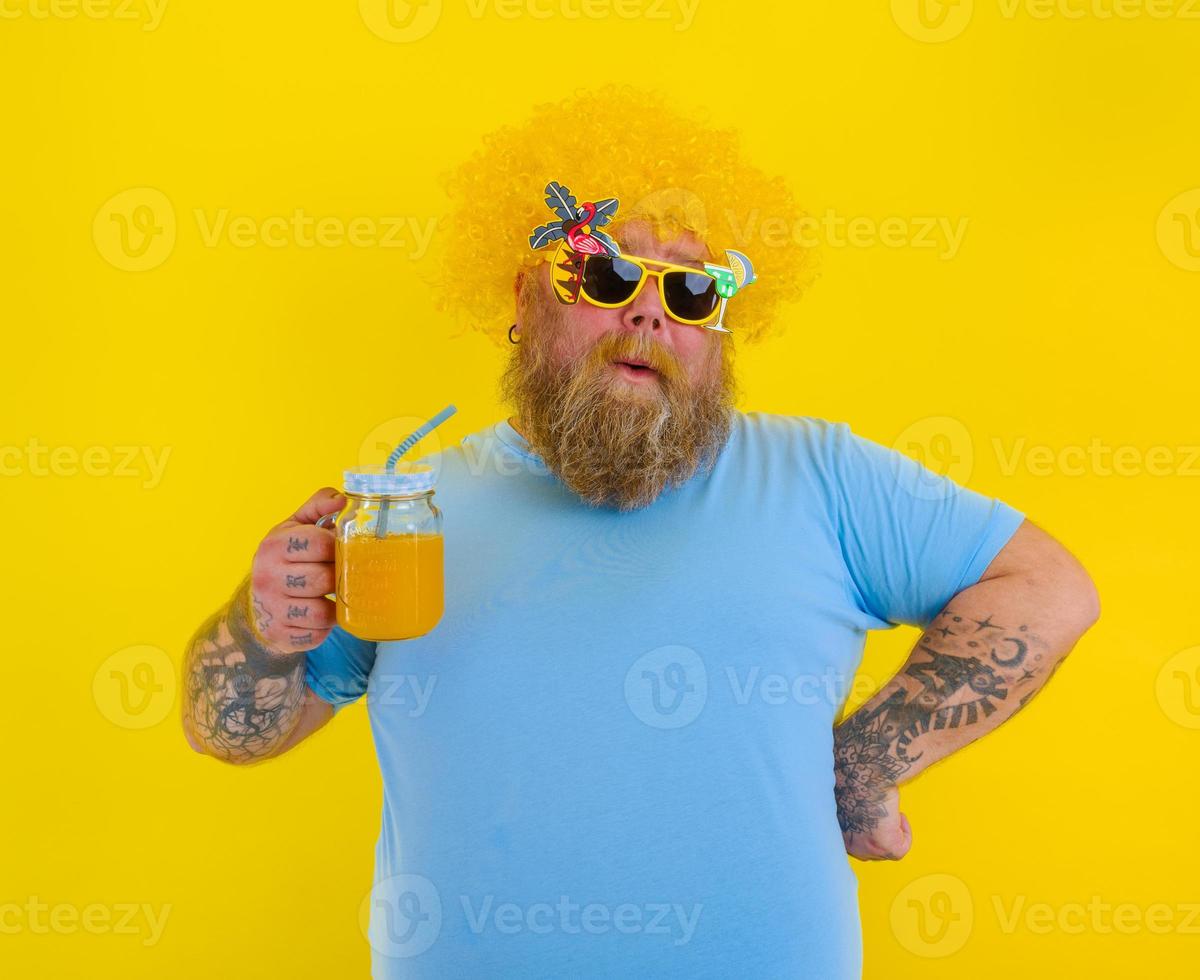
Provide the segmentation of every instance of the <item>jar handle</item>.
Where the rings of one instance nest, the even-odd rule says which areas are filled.
[[[336,521],[337,516],[339,516],[339,512],[333,512],[326,514],[317,520],[315,526],[319,528],[325,528],[329,526],[325,521]]]

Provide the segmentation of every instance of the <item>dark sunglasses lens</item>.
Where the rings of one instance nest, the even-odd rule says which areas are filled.
[[[678,320],[699,321],[711,315],[715,310],[719,302],[715,280],[710,276],[699,273],[687,273],[679,271],[673,271],[665,274],[663,278],[663,286],[668,312]]]
[[[641,269],[633,263],[621,258],[594,255],[588,257],[585,264],[582,286],[583,292],[590,298],[602,303],[619,303],[629,299],[635,291],[642,275]]]

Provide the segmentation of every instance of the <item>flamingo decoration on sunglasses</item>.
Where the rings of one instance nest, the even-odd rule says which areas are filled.
[[[591,202],[583,202],[579,208],[580,219],[573,223],[564,222],[564,233],[568,247],[577,253],[595,255],[608,253],[605,245],[596,237],[590,233],[589,225],[596,213],[596,205]]]
[[[530,247],[535,250],[556,241],[560,243],[555,258],[555,269],[565,271],[565,277],[556,272],[553,281],[556,297],[568,306],[577,302],[582,282],[584,257],[588,255],[603,255],[620,256],[620,249],[616,242],[598,228],[609,223],[619,207],[616,197],[578,203],[576,198],[566,186],[552,180],[545,187],[545,203],[559,219],[535,228],[529,238]]]

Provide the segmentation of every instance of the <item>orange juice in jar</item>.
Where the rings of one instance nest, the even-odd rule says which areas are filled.
[[[339,627],[362,639],[377,641],[409,639],[432,631],[444,613],[444,544],[441,512],[433,503],[435,473],[428,465],[397,463],[393,471],[382,466],[360,467],[344,471],[344,490],[348,502],[333,522],[335,536],[336,618]]]

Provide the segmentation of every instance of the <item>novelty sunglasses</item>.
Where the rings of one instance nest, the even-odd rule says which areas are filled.
[[[633,302],[651,277],[657,280],[659,297],[665,312],[678,322],[690,325],[701,325],[712,319],[720,303],[716,277],[694,267],[642,257],[623,254],[619,256],[589,255],[584,258],[581,286],[582,297],[592,305],[603,308],[620,308]]]
[[[675,321],[729,334],[723,323],[726,304],[741,288],[757,281],[751,262],[744,254],[727,248],[728,267],[706,262],[702,271],[690,266],[622,253],[618,244],[599,227],[610,223],[620,204],[615,197],[580,203],[567,187],[553,180],[545,186],[546,203],[557,219],[534,228],[529,237],[529,246],[536,251],[558,241],[555,252],[542,254],[553,263],[552,281],[557,299],[567,306],[575,303],[581,294],[591,305],[608,309],[626,306],[638,296],[651,276],[656,278],[662,307]]]

